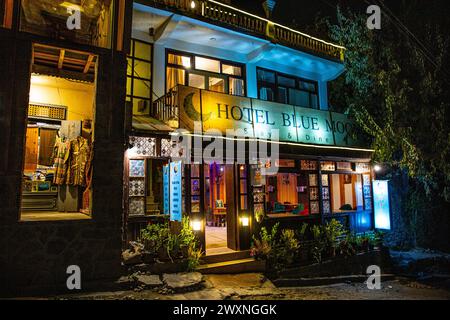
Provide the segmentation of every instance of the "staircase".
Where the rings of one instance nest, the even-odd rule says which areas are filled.
[[[196,269],[203,274],[235,274],[240,273],[265,272],[265,263],[262,261],[257,261],[250,256],[250,251],[246,251],[239,251],[230,253],[215,255],[206,256],[201,259],[201,265]]]

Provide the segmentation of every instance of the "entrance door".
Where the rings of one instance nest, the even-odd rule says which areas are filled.
[[[236,234],[236,219],[234,178],[234,165],[222,165],[214,163],[205,166],[205,205],[206,221],[205,232],[206,254],[211,255],[231,252],[237,249]]]

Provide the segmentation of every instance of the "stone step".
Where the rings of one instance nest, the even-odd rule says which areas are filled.
[[[229,261],[246,259],[250,258],[250,250],[246,250],[244,251],[238,251],[226,253],[221,254],[209,255],[206,256],[201,258],[202,263],[205,264],[210,264],[224,262]]]
[[[344,276],[324,277],[298,278],[280,278],[271,281],[277,287],[305,287],[322,286],[343,283],[363,283],[368,280],[368,275],[342,275]],[[382,282],[387,281],[394,280],[396,275],[390,274],[382,274],[380,277]]]
[[[265,272],[265,261],[257,261],[251,257],[246,259],[235,260],[229,261],[209,264],[205,264],[201,265],[197,268],[197,271],[203,274],[235,274],[244,273]]]

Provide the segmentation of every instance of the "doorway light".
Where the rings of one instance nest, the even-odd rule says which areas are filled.
[[[249,225],[249,217],[241,217],[240,220],[243,227],[248,227]]]
[[[190,2],[192,3],[190,4],[191,8],[191,9],[195,9],[196,7],[196,3],[194,0]]]
[[[193,231],[201,231],[202,227],[202,221],[198,220],[194,220],[193,222],[192,220],[192,227]]]

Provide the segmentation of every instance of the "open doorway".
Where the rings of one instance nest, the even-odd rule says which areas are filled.
[[[233,185],[233,176],[233,166],[227,166],[215,163],[205,165],[205,201],[206,223],[205,229],[206,251],[206,255],[213,255],[234,252],[229,246],[230,217],[229,215],[233,215],[233,205],[229,199],[233,197],[234,191],[229,187]]]

